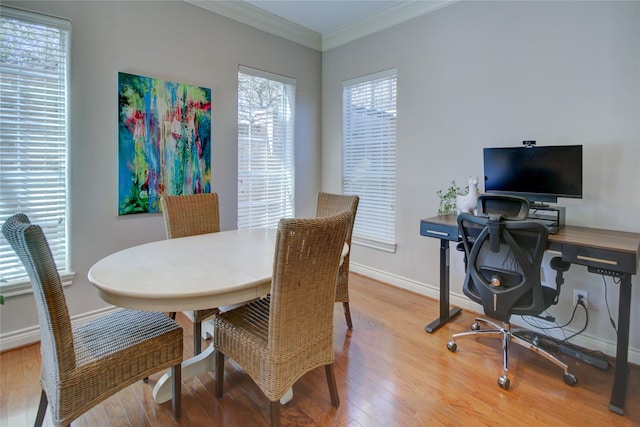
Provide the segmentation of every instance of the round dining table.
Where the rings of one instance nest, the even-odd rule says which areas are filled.
[[[100,297],[105,301],[119,307],[144,311],[175,312],[227,306],[246,302],[268,294],[270,290],[277,229],[256,229],[234,230],[157,241],[128,248],[112,254],[96,262],[88,271],[88,279],[96,288]],[[214,349],[212,344],[201,353],[182,363],[182,379],[214,370]],[[171,400],[170,371],[162,376],[153,389],[153,395],[158,404]],[[349,247],[345,242],[343,257],[348,253]],[[288,394],[282,401],[288,401],[293,394]]]

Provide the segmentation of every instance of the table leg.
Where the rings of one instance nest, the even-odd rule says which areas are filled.
[[[445,324],[452,318],[459,314],[462,310],[458,307],[450,308],[449,290],[450,282],[450,249],[449,240],[441,239],[440,244],[440,313],[439,318],[433,321],[425,327],[425,332],[432,333],[434,332]]]
[[[198,355],[182,362],[182,380],[208,372],[214,372],[215,367],[214,360],[214,347],[212,343],[202,352]],[[171,371],[167,371],[158,381],[153,390],[153,396],[157,403],[164,403],[172,399],[171,380]],[[280,400],[281,404],[285,404],[293,398],[293,390],[289,389],[285,395]]]
[[[629,338],[630,316],[630,309],[632,288],[631,277],[630,273],[626,273],[621,277],[619,297],[616,354],[616,361],[614,381],[609,407],[612,412],[623,415],[627,389],[629,368],[628,367],[628,350]]]
[[[212,344],[199,354],[187,360],[182,362],[182,380],[204,373],[214,371],[214,348]],[[170,379],[172,374],[169,371],[163,375],[153,389],[153,396],[157,403],[163,403],[171,400],[172,396]]]

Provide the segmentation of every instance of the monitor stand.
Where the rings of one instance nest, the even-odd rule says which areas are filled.
[[[565,225],[565,207],[561,206],[554,206],[543,204],[531,204],[529,210],[528,219],[535,220],[541,222],[547,226],[552,234],[556,232]]]

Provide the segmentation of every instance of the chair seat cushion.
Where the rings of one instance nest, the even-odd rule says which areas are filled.
[[[312,341],[301,345],[296,349],[280,354],[268,348],[270,295],[243,306],[226,312],[222,312],[215,317],[214,347],[228,357],[235,360],[252,378],[267,397],[272,401],[278,401],[301,375],[314,367],[332,364],[335,358],[332,345],[327,345],[327,341],[331,344],[332,336],[332,328],[327,332],[327,336],[318,336]]]
[[[182,331],[179,325],[162,313],[130,310],[120,310],[92,321],[73,327],[74,344],[76,353],[76,367],[79,368],[103,358],[112,358],[119,353],[130,350],[134,346],[138,352],[141,345],[145,345],[146,349],[163,346],[167,344],[175,345],[182,342]],[[182,357],[180,345],[172,348],[173,356],[166,355],[170,358]]]
[[[54,420],[73,419],[109,395],[137,381],[163,369],[176,365],[182,361],[183,347],[183,336],[181,326],[162,313],[122,310],[74,327],[73,336],[76,355],[76,368],[59,379],[59,392],[47,393],[53,412]],[[42,385],[44,389],[48,381],[42,381]]]
[[[520,298],[516,304],[513,308],[513,314],[520,315],[531,315],[530,310],[523,309],[519,309],[519,307],[527,307],[531,306],[532,302],[532,293],[528,293],[521,298]],[[557,293],[556,289],[546,286],[542,286],[544,305],[545,309],[552,305],[556,297]],[[535,313],[534,315],[541,314],[539,313]]]
[[[519,299],[512,308],[511,314],[522,315],[536,315],[541,313],[532,313],[529,307],[531,307],[533,300],[532,294],[530,291]],[[557,293],[557,289],[546,286],[542,286],[544,305],[545,309],[549,307],[554,303]],[[482,304],[482,300],[479,293],[475,288],[475,284],[471,283],[469,285],[463,288],[464,293],[472,300],[478,304]],[[497,319],[503,321],[509,319]]]
[[[231,343],[233,337],[243,336],[243,339],[251,343],[250,345],[262,347],[266,348],[268,339],[269,311],[270,299],[266,297],[229,311],[221,313],[216,317],[215,328],[221,327],[226,333],[221,335],[229,337],[228,343]]]

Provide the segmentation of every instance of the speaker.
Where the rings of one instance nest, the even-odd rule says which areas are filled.
[[[525,198],[518,196],[485,193],[478,196],[478,215],[482,216],[499,215],[503,218],[509,220],[525,220],[528,215],[530,206],[529,201]]]

